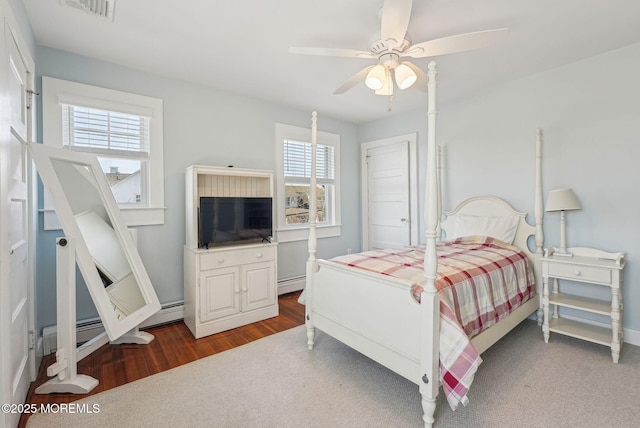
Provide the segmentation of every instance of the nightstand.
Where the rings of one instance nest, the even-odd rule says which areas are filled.
[[[611,347],[613,363],[618,363],[623,338],[622,325],[623,306],[622,299],[623,270],[625,264],[624,253],[611,253],[591,248],[575,247],[567,249],[574,257],[554,255],[555,248],[546,249],[541,261],[543,282],[543,310],[544,314],[543,329],[544,340],[548,343],[550,332],[562,334]],[[566,280],[578,283],[579,288],[585,287],[589,284],[609,287],[611,295],[610,301],[584,297],[577,293],[567,294],[560,291],[559,280]],[[558,316],[559,307],[573,308],[583,312],[604,315],[610,319],[610,328]],[[549,283],[552,279],[552,289],[549,295]],[[554,307],[550,315],[550,305]]]

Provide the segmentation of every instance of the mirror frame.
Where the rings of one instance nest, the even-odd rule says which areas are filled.
[[[108,336],[111,341],[115,340],[130,331],[159,310],[161,306],[133,239],[127,228],[126,224],[99,163],[96,155],[71,151],[36,143],[28,143],[27,145],[44,185],[50,191],[60,223],[66,236],[75,238],[76,254],[76,261]],[[117,237],[121,245],[146,304],[124,317],[118,317],[113,308],[110,298],[99,274],[61,183],[54,168],[53,160],[59,160],[88,168],[94,179],[98,193]]]

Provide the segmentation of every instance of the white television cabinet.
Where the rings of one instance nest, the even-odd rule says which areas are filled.
[[[271,171],[195,165],[187,168],[185,177],[186,199],[186,243],[184,249],[184,322],[196,338],[202,337],[272,317],[277,316],[279,312],[277,297],[277,245],[276,241],[248,242],[239,241],[230,245],[198,248],[198,214],[200,197],[207,196],[273,197],[273,175]]]

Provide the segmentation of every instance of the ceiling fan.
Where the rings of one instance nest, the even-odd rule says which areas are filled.
[[[379,95],[393,96],[394,81],[400,90],[413,86],[424,91],[427,89],[427,74],[411,62],[401,60],[405,58],[423,58],[477,49],[487,46],[505,37],[508,32],[507,28],[482,31],[455,35],[414,44],[413,45],[407,32],[412,6],[412,0],[385,0],[380,12],[381,30],[373,38],[367,50],[359,50],[332,48],[290,47],[289,52],[295,54],[347,57],[369,59],[376,59],[378,63],[366,67],[353,76],[337,89],[333,94],[342,94],[363,80],[367,86]]]

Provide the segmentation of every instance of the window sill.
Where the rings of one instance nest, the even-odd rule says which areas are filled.
[[[164,207],[121,207],[121,212],[128,227],[152,225],[164,225],[164,216],[166,208]]]
[[[127,207],[125,208],[121,208],[120,211],[127,227],[131,227],[153,225],[160,225],[164,224],[164,216],[165,208],[142,207]],[[43,226],[44,230],[61,230],[62,228],[54,209],[40,209],[43,213]]]
[[[309,226],[299,228],[277,229],[277,241],[280,243],[286,242],[303,241],[308,240],[309,232]],[[318,238],[337,237],[341,235],[341,225],[323,225],[325,226],[318,225],[316,230]]]

